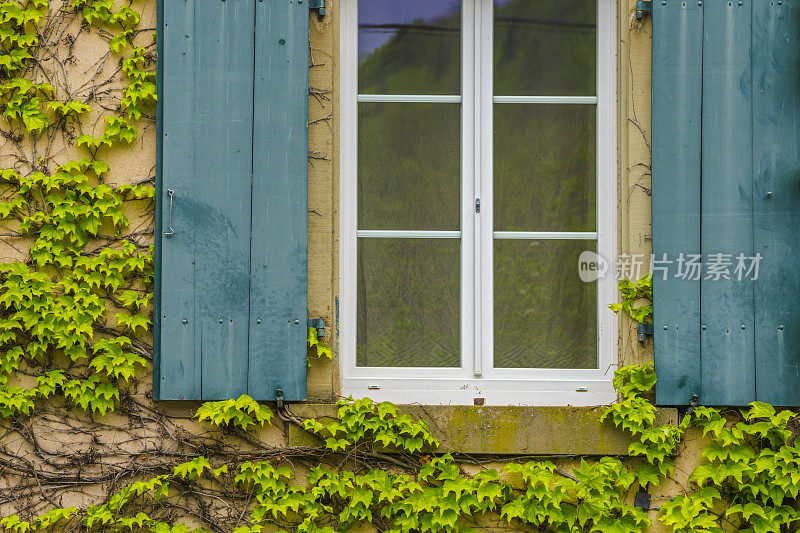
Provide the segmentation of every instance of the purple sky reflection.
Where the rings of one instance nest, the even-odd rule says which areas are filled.
[[[427,22],[434,23],[441,18],[453,15],[460,11],[461,0],[360,0],[358,8],[359,25],[394,24],[402,24],[411,23],[417,19],[422,19]],[[359,57],[365,57],[387,42],[396,32],[396,30],[380,28],[360,28],[358,35],[358,45]],[[502,6],[513,0],[494,0],[495,6]]]
[[[417,18],[432,23],[442,18],[459,12],[461,4],[460,0],[361,0],[358,5],[359,17],[359,25],[368,24],[400,24],[411,23]],[[359,57],[363,57],[370,54],[390,39],[396,30],[388,29],[363,29],[359,29],[358,40]]]

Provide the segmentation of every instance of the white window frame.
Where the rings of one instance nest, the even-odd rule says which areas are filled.
[[[475,398],[484,398],[487,405],[601,405],[616,400],[611,381],[617,360],[618,338],[617,318],[606,306],[617,299],[615,274],[617,203],[616,45],[616,8],[614,0],[598,0],[597,39],[597,97],[521,96],[493,97],[492,54],[493,0],[462,0],[462,42],[475,44],[462,46],[462,95],[357,95],[357,0],[340,1],[340,184],[339,249],[340,287],[339,346],[342,395],[402,403],[473,405]],[[510,237],[537,239],[596,239],[598,252],[609,261],[609,272],[598,283],[598,369],[546,369],[492,368],[493,332],[493,239]],[[356,367],[356,271],[357,237],[461,238],[461,368],[393,367]],[[494,103],[532,103],[597,104],[597,232],[492,232],[493,141],[491,123]],[[461,231],[401,231],[357,230],[357,103],[370,102],[460,102],[462,110],[461,137]],[[482,198],[480,215],[474,212],[474,198]]]

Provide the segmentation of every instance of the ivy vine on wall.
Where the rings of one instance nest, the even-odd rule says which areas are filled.
[[[694,426],[708,437],[701,464],[691,473],[689,490],[663,503],[657,519],[674,532],[721,532],[729,529],[759,533],[786,531],[800,519],[796,506],[800,483],[800,449],[789,442],[793,433],[787,428],[797,415],[755,401],[748,410],[725,412],[698,406],[677,425],[655,426],[656,409],[644,396],[656,382],[650,365],[624,367],[615,374],[615,384],[622,400],[603,411],[602,418],[635,436],[628,453],[641,459],[627,465],[617,458],[604,457],[596,461],[582,460],[568,472],[552,461],[509,462],[499,470],[476,465],[467,473],[465,459],[435,452],[438,445],[423,421],[414,420],[387,402],[376,404],[367,399],[339,401],[336,419],[326,423],[312,419],[291,421],[324,439],[324,446],[332,452],[361,455],[382,460],[389,466],[367,469],[355,462],[351,471],[346,459],[338,468],[315,464],[302,479],[289,461],[262,460],[216,465],[202,455],[177,465],[168,473],[127,484],[102,503],[83,508],[54,508],[27,521],[14,514],[0,521],[6,529],[22,532],[46,529],[56,524],[115,530],[188,531],[190,527],[151,518],[151,513],[176,492],[171,484],[191,482],[199,487],[225,485],[228,499],[249,501],[236,533],[260,532],[266,527],[305,532],[343,532],[366,522],[387,531],[462,531],[496,516],[518,527],[560,532],[643,532],[652,525],[647,513],[630,502],[634,488],[657,486],[672,474],[674,457],[685,432]],[[247,428],[256,422],[269,423],[272,419],[266,407],[244,399],[205,404],[197,415],[214,425]],[[237,409],[255,416],[244,421],[238,416],[224,416]]]
[[[652,324],[653,320],[653,307],[652,302],[653,294],[652,275],[647,275],[636,281],[624,279],[619,282],[618,287],[620,294],[622,297],[621,302],[609,304],[609,308],[616,313],[623,312],[629,316],[636,322],[643,324]]]
[[[646,398],[657,379],[650,365],[619,368],[613,380],[621,399],[603,411],[602,419],[633,436],[629,460],[607,457],[566,466],[550,461],[508,462],[496,468],[479,459],[441,452],[426,423],[404,414],[392,404],[350,399],[339,401],[335,420],[298,419],[285,405],[275,411],[246,397],[202,404],[194,413],[166,415],[137,395],[138,378],[151,371],[152,346],[145,341],[152,325],[152,225],[132,226],[131,203],[152,221],[153,178],[126,185],[108,184],[110,152],[133,144],[153,118],[156,97],[152,28],[140,28],[141,17],[130,1],[68,0],[56,8],[44,0],[0,1],[0,111],[5,121],[0,131],[13,163],[0,171],[0,216],[8,231],[0,235],[21,257],[0,267],[0,481],[8,490],[0,494],[1,507],[19,509],[0,518],[2,528],[19,533],[52,529],[65,530],[184,532],[189,530],[250,532],[279,529],[307,532],[336,532],[367,524],[383,531],[457,531],[500,520],[520,528],[562,532],[636,532],[648,530],[654,517],[631,503],[634,490],[658,485],[674,475],[674,463],[687,431],[696,431],[706,440],[701,459],[683,493],[663,503],[656,519],[673,532],[718,532],[731,529],[759,533],[785,531],[798,523],[797,498],[800,491],[800,449],[794,443],[795,413],[757,402],[741,412],[696,407],[677,424],[657,425],[656,407]],[[90,81],[72,88],[68,73],[77,36],[91,32],[109,45]],[[321,447],[280,447],[264,442],[259,432],[277,418],[320,437]],[[647,323],[647,308],[634,303],[648,291],[647,281],[624,286],[620,309]],[[42,427],[86,443],[78,454],[65,439],[49,447],[37,430]],[[332,352],[309,330],[309,354],[332,358]],[[81,505],[61,505],[63,495],[86,491]],[[87,124],[100,124],[97,136]],[[204,423],[203,434],[191,429]],[[119,68],[104,69],[108,60]]]
[[[15,230],[3,235],[29,249],[29,260],[2,264],[0,292],[0,416],[29,415],[37,400],[61,394],[76,407],[102,415],[113,409],[120,396],[120,387],[150,363],[150,348],[134,337],[150,331],[153,272],[152,246],[147,243],[148,231],[132,231],[124,207],[126,203],[152,204],[155,190],[151,181],[112,187],[104,182],[110,168],[102,159],[104,151],[133,143],[137,137],[137,124],[144,112],[152,113],[156,99],[155,75],[151,70],[154,58],[131,43],[141,16],[127,5],[115,11],[111,0],[74,0],[69,7],[80,13],[84,22],[112,33],[111,50],[118,55],[125,83],[115,114],[105,116],[100,136],[82,132],[85,117],[93,112],[89,102],[98,100],[95,90],[79,99],[67,84],[49,84],[45,65],[59,60],[50,50],[53,26],[39,26],[51,10],[46,0],[0,3],[0,38],[3,50],[0,61],[0,109],[9,128],[2,133],[17,149],[16,165],[0,171],[4,191],[0,211],[5,226]],[[63,160],[49,148],[63,138],[85,152],[83,157]]]
[[[111,167],[101,159],[105,150],[132,144],[137,139],[137,125],[145,112],[152,118],[156,96],[154,57],[146,55],[145,47],[132,47],[141,15],[126,5],[115,11],[113,0],[73,0],[70,7],[79,11],[85,24],[96,26],[113,35],[108,42],[112,53],[119,55],[125,82],[116,114],[105,116],[102,135],[80,134],[73,141],[86,152],[86,157],[60,162],[46,152],[34,161],[20,161],[20,167],[0,170],[0,181],[6,186],[0,211],[3,221],[17,227],[16,233],[4,235],[29,242],[30,260],[3,264],[0,291],[0,348],[0,415],[28,414],[36,401],[61,392],[78,407],[103,414],[113,409],[121,385],[150,364],[152,348],[133,339],[149,332],[152,324],[153,247],[140,237],[152,237],[151,231],[132,232],[123,205],[132,202],[153,204],[154,188],[151,181],[114,187],[103,182]],[[37,61],[46,61],[47,49],[40,42],[39,22],[50,9],[46,0],[32,0],[23,7],[15,2],[0,3],[0,36],[6,52],[0,92],[0,108],[21,151],[28,148],[33,152],[70,126],[81,129],[81,117],[93,109],[85,102],[71,99],[68,91],[61,91],[46,82],[35,82]],[[9,377],[22,366],[47,370],[37,376],[37,383],[26,387],[9,383]],[[319,357],[333,358],[331,349],[317,339],[316,330],[309,328],[309,345]]]

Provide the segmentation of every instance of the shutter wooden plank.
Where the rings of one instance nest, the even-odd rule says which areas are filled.
[[[702,43],[703,11],[696,3],[669,1],[665,4],[654,2],[653,24],[652,131],[652,204],[653,250],[657,259],[666,254],[667,260],[676,261],[680,254],[700,254],[700,242]],[[700,281],[675,278],[674,264],[665,280],[657,272],[654,276],[654,338],[656,371],[658,378],[656,389],[656,403],[668,405],[687,404],[693,394],[700,394]]]
[[[752,117],[751,52],[751,0],[740,2],[704,2],[702,145],[702,219],[701,246],[706,264],[713,253],[753,255],[752,147],[751,138]],[[713,280],[704,272],[701,290],[701,322],[707,329],[701,331],[702,375],[701,403],[709,405],[743,405],[755,399],[753,282],[746,280]]]
[[[247,391],[247,353],[250,217],[250,184],[252,152],[254,1],[211,2],[200,0],[163,2],[163,27],[162,156],[160,209],[163,229],[168,229],[170,204],[167,189],[173,189],[172,216],[174,235],[160,237],[160,395],[161,399],[220,399],[234,397]]]
[[[152,396],[155,401],[159,401],[161,397],[161,348],[160,344],[161,334],[161,268],[162,262],[161,245],[163,227],[162,225],[161,208],[163,193],[161,168],[162,170],[163,148],[161,141],[163,127],[162,118],[162,104],[163,98],[158,98],[156,105],[156,176],[155,191],[156,207],[154,217],[154,231],[155,235],[154,258],[155,265],[153,310],[153,334],[154,342],[152,379],[153,383]],[[163,80],[164,34],[163,30],[164,10],[162,1],[158,1],[156,9],[157,31],[157,57],[156,78],[157,94],[163,97]]]
[[[800,45],[798,22],[800,18],[800,3],[796,0],[785,0],[781,2],[758,2],[754,4],[752,35],[753,43],[753,86],[754,234],[755,250],[763,255],[755,288],[756,395],[759,400],[779,405],[800,405],[800,278],[797,274],[797,254],[800,249],[800,187],[797,180],[800,174]]]
[[[249,389],[252,396],[262,400],[274,399],[276,390],[281,389],[286,400],[303,400],[306,395],[307,270],[308,82],[308,4],[288,0],[270,0],[256,3],[256,53],[254,155],[253,164],[253,215],[252,219]]]

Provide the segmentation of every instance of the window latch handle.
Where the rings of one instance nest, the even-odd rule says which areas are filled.
[[[481,202],[480,198],[476,198],[475,201],[475,211],[476,213],[480,213],[481,207]]]

